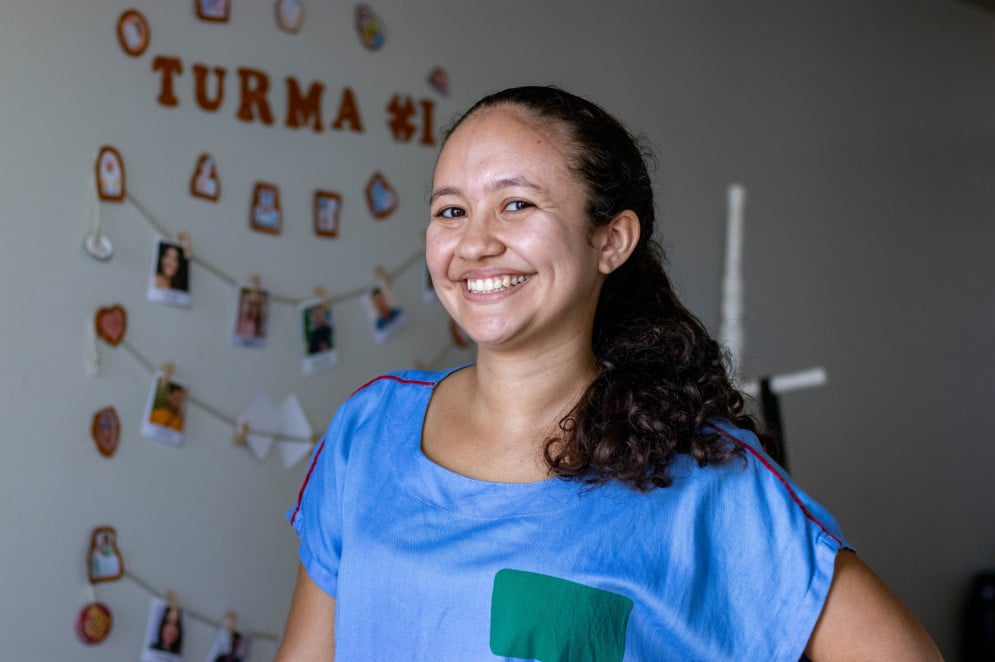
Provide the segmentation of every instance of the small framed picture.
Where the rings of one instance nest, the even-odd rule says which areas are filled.
[[[150,602],[150,607],[141,659],[141,662],[178,662],[182,660],[184,625],[184,616],[182,611],[179,607],[170,605],[159,598],[153,597]]]
[[[132,8],[122,13],[117,23],[117,34],[120,45],[126,54],[133,57],[137,57],[143,54],[149,45],[150,35],[147,21],[142,13]]]
[[[91,422],[91,436],[95,443],[100,454],[105,457],[112,457],[116,451],[120,440],[121,432],[120,421],[116,410],[112,405],[96,411]]]
[[[316,190],[314,194],[314,231],[316,235],[331,238],[337,238],[339,230],[339,223],[342,198],[338,193],[320,190]]]
[[[240,283],[237,289],[238,293],[233,332],[233,343],[237,346],[260,348],[265,345],[267,330],[269,299],[269,292],[265,290],[256,288],[250,284]]]
[[[390,216],[397,208],[399,201],[397,192],[383,174],[376,171],[369,180],[365,188],[365,196],[370,213],[377,220],[383,220]]]
[[[250,638],[243,632],[223,625],[216,632],[211,648],[207,657],[207,662],[248,662],[249,656]]]
[[[257,182],[254,186],[250,216],[250,227],[254,230],[265,233],[276,235],[282,233],[282,217],[279,196],[279,188],[275,185],[263,182]]]
[[[156,237],[154,245],[152,267],[147,290],[147,298],[151,301],[179,306],[190,306],[191,300],[189,288],[189,260],[182,244],[162,237]]]
[[[368,290],[363,300],[370,321],[373,338],[376,343],[383,343],[396,335],[406,324],[406,316],[403,310],[395,304],[386,283],[379,280],[376,284]]]
[[[190,184],[190,191],[193,196],[215,202],[220,198],[220,183],[214,158],[209,153],[202,153],[199,157],[194,169]]]
[[[166,379],[162,372],[156,372],[147,402],[141,429],[141,435],[175,446],[182,444],[184,437],[184,413],[188,392],[186,387],[172,378]]]
[[[302,360],[302,372],[306,375],[314,374],[338,365],[338,356],[335,344],[335,332],[331,307],[327,302],[316,299],[312,299],[301,303],[298,307],[298,315],[301,324],[304,356]]]
[[[125,198],[125,174],[123,160],[117,149],[112,146],[105,145],[100,150],[95,164],[98,196],[100,200],[119,202]]]
[[[276,0],[275,11],[277,24],[280,29],[290,33],[295,33],[299,31],[302,26],[304,19],[304,11],[302,0]]]
[[[116,530],[112,527],[103,526],[95,528],[91,535],[91,541],[89,553],[88,577],[91,584],[116,580],[124,575],[124,563],[116,544]]]
[[[201,20],[213,22],[228,22],[230,13],[230,0],[194,0],[197,15]]]

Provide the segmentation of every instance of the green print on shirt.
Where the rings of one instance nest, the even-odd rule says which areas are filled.
[[[634,603],[631,599],[615,593],[546,575],[503,568],[495,575],[492,599],[490,633],[490,649],[495,655],[546,662],[614,662],[623,660],[627,622]]]

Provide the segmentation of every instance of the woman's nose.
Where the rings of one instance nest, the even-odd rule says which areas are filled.
[[[495,221],[485,216],[480,216],[470,219],[461,235],[457,250],[460,257],[464,259],[473,261],[501,254],[504,250],[504,244],[496,232]]]

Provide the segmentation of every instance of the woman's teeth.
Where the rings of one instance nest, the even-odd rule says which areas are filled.
[[[504,275],[505,276],[490,277],[482,279],[469,279],[466,281],[468,290],[475,293],[485,292],[489,293],[503,291],[526,281],[527,277],[523,275],[516,276]]]

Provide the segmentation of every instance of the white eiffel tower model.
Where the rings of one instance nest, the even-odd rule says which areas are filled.
[[[742,273],[743,215],[746,194],[743,186],[734,183],[728,187],[728,209],[724,274],[722,285],[721,323],[719,342],[729,351],[731,376],[735,387],[755,399],[761,393],[759,380],[741,381],[740,371],[742,366],[744,339],[743,325],[744,293]],[[776,395],[796,390],[823,386],[828,381],[824,367],[818,366],[800,371],[770,376],[769,389]]]

